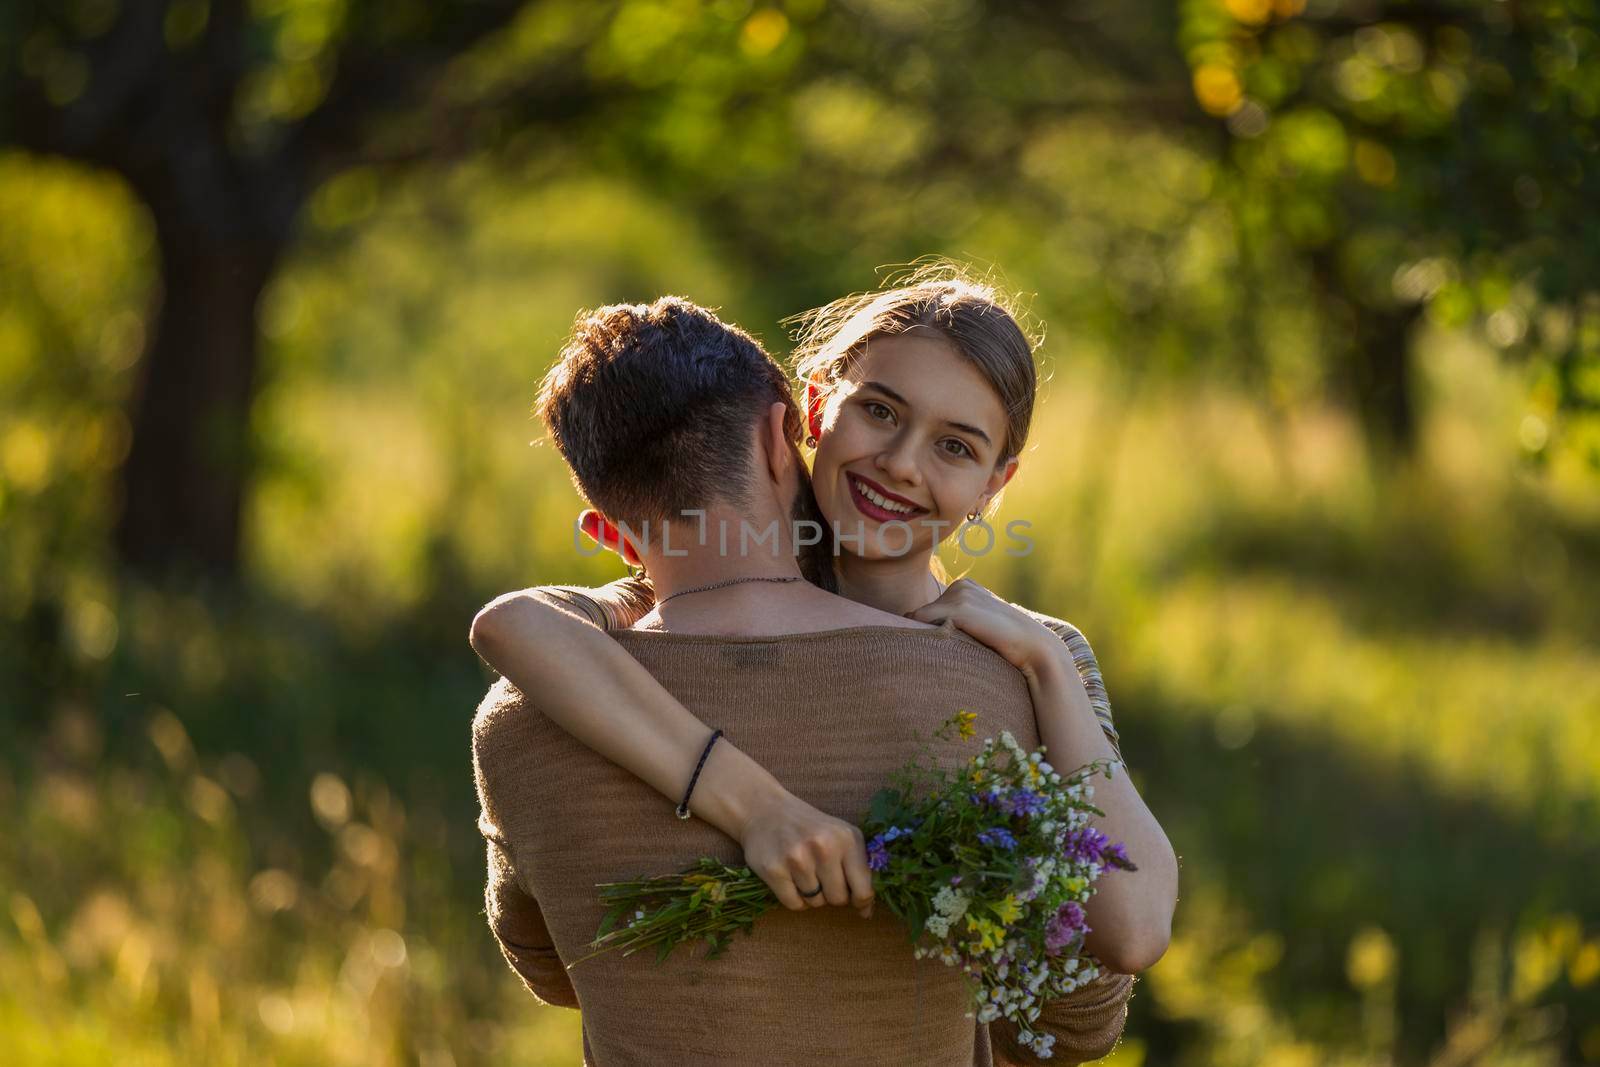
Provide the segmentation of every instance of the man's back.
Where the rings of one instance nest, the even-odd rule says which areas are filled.
[[[686,945],[660,966],[649,953],[608,953],[579,964],[567,973],[584,1017],[586,1062],[601,1067],[650,1064],[850,1062],[969,1065],[989,1062],[988,1039],[971,1018],[962,973],[933,959],[915,960],[901,923],[881,907],[870,921],[841,906],[795,912],[775,907],[718,959],[705,961],[703,944]],[[977,750],[977,742],[938,742],[931,732],[958,709],[975,711],[979,738],[1009,729],[1026,748],[1038,746],[1038,735],[1026,682],[1002,658],[948,625],[910,630],[876,626],[757,638],[621,630],[612,635],[679,699],[773,773],[790,791],[828,813],[856,824],[889,776],[928,744],[941,765],[962,762]],[[699,820],[678,821],[669,803],[646,784],[575,741],[501,681],[484,701],[473,729],[485,834],[491,839],[490,920],[514,964],[545,999],[568,1003],[556,960],[531,942],[542,941],[567,962],[582,957],[604,914],[596,884],[676,872],[703,855],[741,864],[739,845]],[[504,854],[498,891],[494,866],[496,845]]]

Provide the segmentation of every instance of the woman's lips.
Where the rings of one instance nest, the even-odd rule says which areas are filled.
[[[870,487],[872,491],[896,503],[894,496],[857,475],[847,472],[847,480],[853,505],[865,516],[878,522],[905,521],[927,513],[929,509],[913,506],[913,510],[904,512],[888,510],[875,503],[864,494],[863,487]]]

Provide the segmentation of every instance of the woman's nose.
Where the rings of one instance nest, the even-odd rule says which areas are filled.
[[[920,471],[912,457],[910,448],[904,444],[898,444],[878,454],[875,465],[890,480],[906,486],[919,486],[921,482]]]

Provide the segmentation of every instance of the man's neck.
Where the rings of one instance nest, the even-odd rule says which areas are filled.
[[[664,527],[646,562],[658,603],[664,603],[670,598],[709,586],[751,584],[770,589],[796,583],[756,580],[802,577],[788,523],[774,516],[742,514],[720,509],[707,511],[703,525],[696,517],[685,518]]]

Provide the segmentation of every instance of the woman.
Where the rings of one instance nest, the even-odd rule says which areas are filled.
[[[1055,765],[1065,770],[1098,758],[1120,759],[1110,712],[1088,642],[1069,624],[1009,605],[967,579],[944,584],[933,549],[965,521],[976,522],[1017,472],[1037,389],[1032,345],[995,292],[941,266],[892,289],[843,299],[806,316],[796,363],[805,386],[813,487],[818,511],[839,536],[832,566],[838,593],[860,603],[930,623],[949,620],[1008,659],[1027,677],[1041,736]],[[545,587],[508,594],[487,605],[473,622],[472,645],[488,663],[525,692],[539,692],[541,710],[581,741],[678,802],[710,731],[601,630],[628,626],[655,607],[646,582],[627,578],[595,591]],[[788,909],[849,904],[870,915],[871,879],[860,831],[782,790],[765,770],[725,739],[711,750],[691,797],[690,810],[741,842],[747,862]],[[1096,783],[1096,802],[1107,814],[1095,825],[1125,846],[1140,870],[1107,876],[1090,904],[1087,949],[1111,970],[1131,975],[1152,965],[1166,949],[1176,891],[1176,861],[1166,837],[1124,772]],[[592,511],[583,513],[584,530],[636,567],[640,562],[629,539]],[[702,604],[732,590],[691,590]]]

